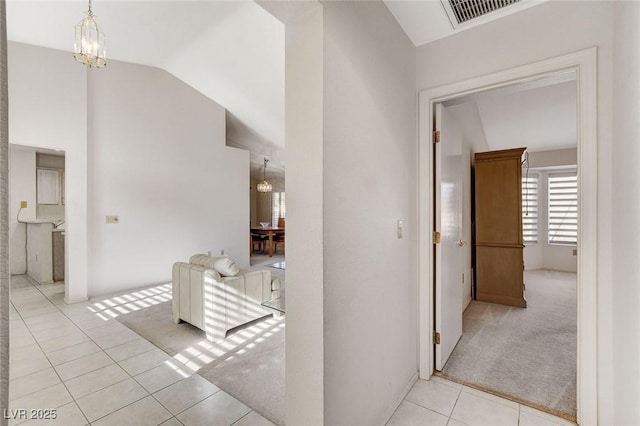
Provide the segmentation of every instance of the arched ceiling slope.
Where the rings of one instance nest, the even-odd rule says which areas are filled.
[[[93,11],[97,21],[107,36],[107,58],[162,68],[227,109],[227,144],[252,150],[252,171],[262,166],[262,156],[272,156],[274,171],[284,168],[284,25],[259,5],[251,1],[155,1],[93,0]],[[45,1],[7,0],[7,28],[9,40],[72,52],[75,25],[84,18],[88,2],[77,0],[67,1],[51,0]]]

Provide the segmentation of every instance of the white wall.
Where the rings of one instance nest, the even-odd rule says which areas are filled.
[[[420,47],[417,53],[417,75],[418,89],[424,89],[471,78],[595,46],[598,47],[598,214],[598,387],[599,424],[615,424],[613,404],[614,399],[627,400],[628,396],[622,394],[625,389],[633,390],[638,389],[620,369],[613,376],[612,329],[612,241],[611,237],[612,225],[612,131],[611,119],[612,93],[613,14],[613,2],[546,2],[546,3]],[[634,312],[616,307],[616,326],[623,327],[622,317],[634,318]],[[632,143],[633,139],[617,141],[623,148]],[[638,393],[632,393],[636,401],[640,399]]]
[[[577,164],[577,148],[568,148],[564,149],[558,149],[542,151],[529,152],[528,159],[530,168],[549,167],[574,166]]]
[[[256,211],[257,223],[263,222],[267,222],[271,223],[272,219],[272,193],[256,193]]]
[[[64,150],[66,155],[66,300],[70,302],[83,300],[87,297],[169,280],[173,261],[187,259],[192,253],[224,250],[241,265],[248,265],[249,173],[248,153],[224,146],[225,136],[224,110],[214,102],[161,70],[111,61],[108,68],[91,71],[89,82],[86,68],[79,65],[65,52],[18,43],[9,43],[10,137],[13,144]],[[121,224],[106,226],[104,217],[108,214],[120,215]],[[91,151],[91,175],[87,175],[87,145]],[[87,181],[91,182],[91,199],[87,198]],[[89,276],[87,252],[91,259]],[[91,114],[89,127],[87,123],[88,110]],[[86,243],[91,235],[91,247]],[[86,209],[91,204],[91,215]]]
[[[286,89],[285,111],[286,121],[285,130],[287,174],[286,186],[287,202],[287,282],[295,284],[287,287],[286,344],[286,424],[317,426],[328,424],[324,420],[324,309],[323,198],[323,37],[323,8],[313,2],[273,2],[270,6],[279,8],[286,25],[286,59],[285,63]],[[297,12],[291,9],[296,6]]]
[[[19,210],[20,212],[20,220],[35,219],[36,215],[36,155],[33,148],[9,145],[9,225],[10,249],[10,274],[25,274],[27,269],[26,256],[26,224],[18,223],[17,219]],[[20,210],[20,201],[28,201],[28,208]]]
[[[324,373],[325,425],[385,424],[417,375],[416,256],[416,125],[415,48],[382,2],[325,2],[324,9],[324,278]],[[396,220],[404,220],[404,239],[396,236]]]
[[[614,324],[613,330],[614,360],[614,410],[616,414],[615,425],[640,425],[640,338],[640,270],[638,266],[638,243],[640,239],[640,202],[638,187],[640,172],[638,165],[640,158],[640,125],[638,121],[640,114],[640,40],[640,4],[636,2],[616,2],[615,15],[613,109],[613,158],[614,166],[612,191],[614,219],[613,232],[614,245],[612,254],[614,261],[613,278],[611,282],[613,286]]]
[[[63,169],[65,168],[65,159],[64,155],[56,155],[41,153],[36,153],[36,167],[52,168]]]
[[[211,251],[217,255],[222,249],[241,266],[248,266],[249,180],[249,152],[225,146],[225,112],[222,107],[169,74],[159,69],[111,60],[108,67],[90,73],[88,95],[89,127],[89,209],[90,255],[89,295],[94,296],[150,284],[170,281],[172,263],[185,260],[194,253]],[[106,224],[105,215],[118,215],[120,224]]]
[[[10,140],[12,144],[65,150],[66,156],[66,195],[65,300],[69,302],[86,300],[87,266],[87,123],[86,111],[87,107],[87,70],[72,59],[68,52],[38,47],[20,43],[8,42],[9,92],[9,118]]]

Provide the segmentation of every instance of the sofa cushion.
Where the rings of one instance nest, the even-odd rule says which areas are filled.
[[[189,258],[189,263],[205,267],[210,269],[214,269],[214,263],[220,258],[211,256],[204,254],[195,254]]]
[[[223,277],[235,276],[239,273],[239,269],[233,260],[227,257],[221,257],[217,258],[213,265],[213,269],[219,273]]]

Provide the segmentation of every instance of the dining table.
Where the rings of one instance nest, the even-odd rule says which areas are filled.
[[[269,257],[272,257],[274,252],[274,244],[273,240],[275,235],[285,234],[285,228],[273,227],[251,227],[250,229],[251,233],[255,233],[269,236],[268,237],[268,243],[269,249],[268,253]]]

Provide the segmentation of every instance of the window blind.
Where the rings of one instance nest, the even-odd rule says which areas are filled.
[[[569,173],[559,173],[549,174],[548,179],[548,192],[549,196],[548,211],[548,240],[550,244],[563,244],[576,245],[578,232],[577,179],[576,171]]]
[[[285,218],[286,213],[285,200],[285,192],[272,192],[272,226],[277,227],[279,218]]]
[[[539,175],[534,173],[529,173],[527,177],[523,175],[522,182],[522,203],[523,225],[523,238],[525,243],[538,243],[538,185]]]

